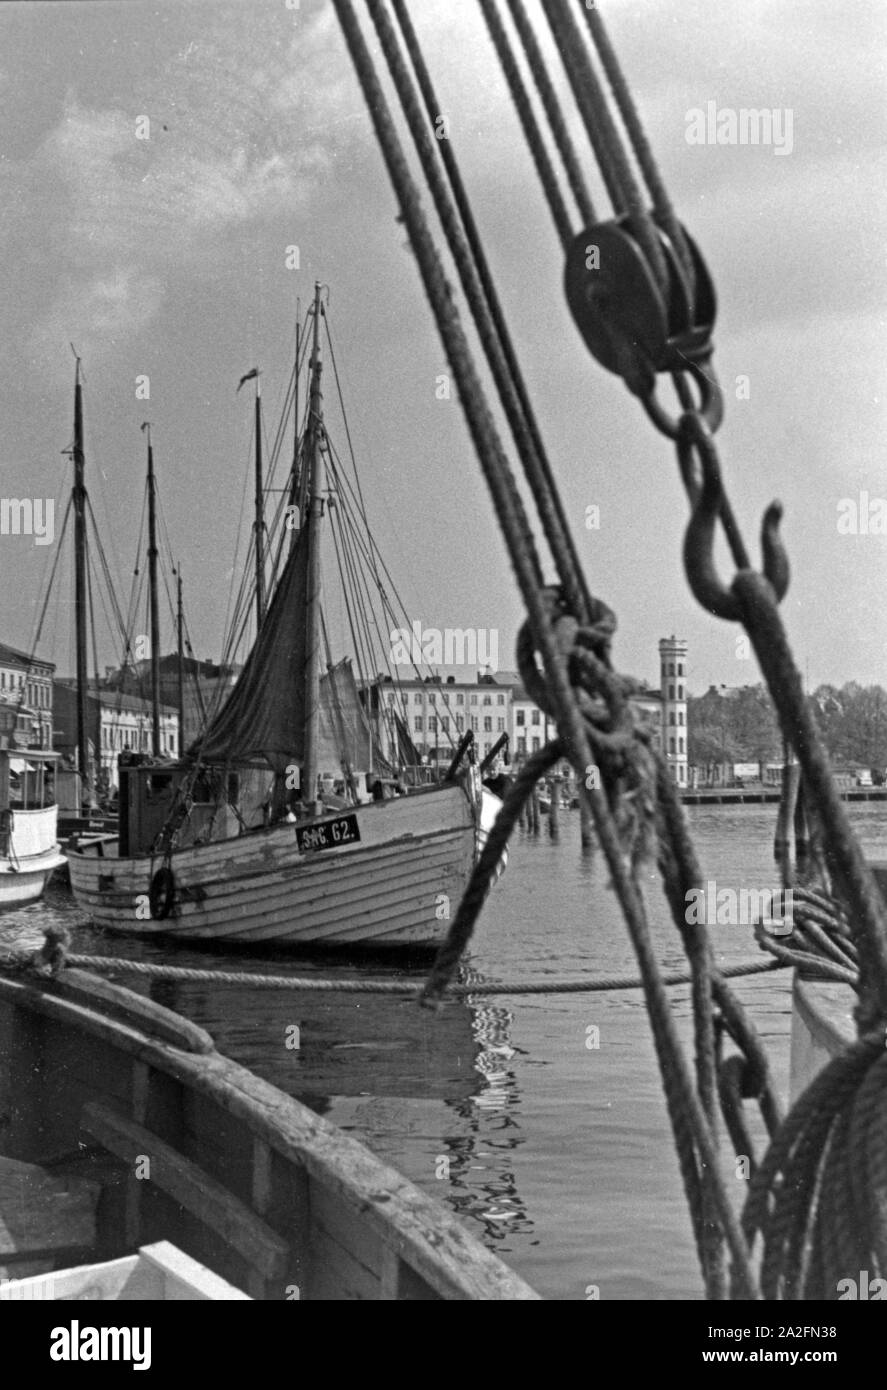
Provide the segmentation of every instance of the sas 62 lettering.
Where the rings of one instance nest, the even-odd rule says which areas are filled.
[[[343,845],[360,841],[360,833],[356,814],[350,813],[331,821],[325,822],[315,826],[296,827],[296,839],[298,848],[302,851],[311,851],[339,847]]]

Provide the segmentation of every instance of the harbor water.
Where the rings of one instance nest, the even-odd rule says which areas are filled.
[[[642,991],[485,997],[450,1002],[435,1014],[409,1000],[384,996],[272,991],[244,986],[136,981],[121,974],[119,980],[206,1026],[224,1051],[354,1135],[425,1190],[449,1204],[468,1226],[549,1299],[699,1299],[703,1294]],[[578,812],[563,812],[559,839],[520,833],[512,843],[507,871],[491,893],[472,947],[466,978],[537,983],[635,972],[635,962],[602,855],[580,853]],[[390,963],[186,949],[98,933],[84,921],[66,891],[53,886],[42,903],[0,919],[0,945],[38,945],[47,922],[65,920],[77,951],[240,971],[349,979],[372,976],[423,979],[424,967]],[[772,851],[775,807],[714,805],[687,809],[704,872],[718,890],[778,886]],[[778,1089],[787,1095],[790,986],[788,971],[734,982],[769,1050]],[[850,814],[868,857],[887,858],[887,808],[878,803],[852,805]],[[659,957],[666,969],[680,970],[686,962],[650,871],[649,903]],[[748,925],[710,926],[717,960],[723,964],[760,957]],[[668,991],[685,1040],[690,1041],[689,988]],[[741,1201],[743,1183],[728,1152],[723,1169]]]

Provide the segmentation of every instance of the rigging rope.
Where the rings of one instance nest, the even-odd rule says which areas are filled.
[[[656,228],[646,208],[596,72],[591,62],[579,28],[568,6],[560,0],[542,0],[542,5],[595,154],[615,212],[627,215],[631,229],[640,245],[664,295],[668,292],[669,282],[667,266]]]
[[[597,6],[585,7],[586,21],[632,146],[633,152],[643,175],[652,200],[655,219],[667,234],[678,252],[692,303],[692,296],[695,289],[693,265],[684,231],[677,218],[620,64],[605,27],[603,17]]]
[[[565,249],[573,238],[573,227],[545,143],[504,26],[492,0],[479,0],[485,21],[511,93],[512,100],[518,113],[531,154],[560,239]]]
[[[573,645],[565,630],[555,632],[555,620],[566,616],[550,591],[542,592],[540,567],[528,521],[480,383],[451,292],[431,236],[372,61],[349,0],[333,1],[363,91],[447,354],[459,388],[459,394],[480,463],[486,477],[523,598],[529,614],[533,641],[542,655],[551,698],[571,761],[581,776],[597,761],[571,686],[568,665]],[[737,1279],[748,1297],[756,1297],[757,1283],[749,1262],[746,1246],[717,1165],[717,1151],[711,1119],[693,1086],[653,950],[645,909],[635,873],[624,857],[624,850],[604,791],[592,788],[587,794],[597,833],[621,903],[643,977],[663,1084],[707,1284],[713,1296],[720,1296],[724,1281],[715,1258],[710,1258],[705,1231],[712,1227],[703,1208],[710,1198],[732,1254]]]
[[[527,415],[495,317],[484,291],[483,281],[458,214],[457,203],[450,197],[438,163],[439,146],[450,142],[432,141],[420,104],[398,46],[396,35],[381,0],[366,0],[439,217],[446,234],[471,311],[542,522],[545,535],[576,611],[586,613],[589,600],[579,564],[562,512],[553,503],[553,480],[534,424]],[[450,163],[455,158],[449,150]],[[536,575],[541,584],[541,570]]]
[[[578,774],[594,770],[585,792],[641,970],[658,1061],[709,1298],[727,1297],[724,1241],[730,1252],[732,1297],[760,1296],[750,1250],[757,1228],[765,1233],[764,1290],[791,1297],[773,1275],[776,1248],[788,1251],[789,1269],[812,1247],[822,1269],[834,1270],[835,1232],[813,1200],[796,1224],[791,1167],[779,1187],[781,1145],[803,1111],[815,1117],[798,1164],[822,1153],[822,1121],[804,1100],[782,1126],[759,1040],[714,965],[705,935],[688,931],[683,903],[702,879],[670,771],[645,732],[634,727],[628,701],[632,685],[611,670],[609,644],[616,620],[603,603],[589,601],[551,524],[556,514],[551,476],[537,471],[533,494],[562,585],[543,590],[534,541],[377,75],[350,0],[333,1],[407,229],[529,617],[518,641],[518,662],[528,694],[557,722],[561,740],[529,763],[508,794],[423,995],[439,998],[468,939],[505,841],[546,758],[565,750]],[[851,908],[850,921],[861,967],[860,1031],[877,1020],[881,1045],[887,1009],[887,933],[884,910],[834,789],[776,609],[788,583],[788,565],[776,534],[777,510],[769,509],[762,534],[764,575],[754,573],[720,480],[711,434],[721,421],[722,399],[709,365],[714,294],[673,213],[604,27],[587,14],[590,33],[665,237],[648,211],[579,27],[563,0],[543,0],[543,8],[614,207],[637,243],[625,240],[621,222],[602,224],[624,265],[636,267],[636,284],[611,282],[609,295],[588,298],[587,276],[570,302],[590,349],[639,396],[656,427],[674,440],[691,507],[684,561],[692,592],[711,612],[746,625],[777,706],[784,733],[796,750],[830,846],[829,870]],[[483,296],[483,287],[442,180],[380,0],[367,1],[525,469],[536,464]],[[695,1089],[665,999],[662,974],[655,959],[637,869],[655,842],[663,886],[691,966],[696,1046]],[[740,1100],[755,1095],[771,1134],[771,1151],[757,1172],[743,1227],[738,1226],[717,1167],[716,1110],[721,1104],[732,1137],[747,1142]],[[825,1184],[846,1214],[848,1204],[834,1190],[840,1152],[871,1114],[871,1052],[861,1045],[853,1066],[835,1063],[819,1092],[834,1100],[832,1150],[811,1191]],[[832,978],[856,981],[855,956],[844,930],[829,932],[829,910],[812,903],[792,945],[762,941],[770,951]],[[482,6],[534,156],[542,143],[494,5]],[[721,517],[739,572],[729,589],[718,581],[711,554],[715,523]],[[671,421],[655,398],[656,373],[671,372],[684,415]],[[863,1077],[859,1111],[840,1110],[843,1096]],[[725,1030],[742,1050],[739,1059],[720,1056]],[[884,1203],[882,1148],[879,1197],[870,1182],[862,1199]],[[686,376],[696,380],[701,405],[694,405]]]
[[[550,127],[581,217],[585,225],[592,225],[597,219],[596,214],[572,140],[554,86],[544,62],[544,58],[533,28],[527,18],[523,0],[508,0],[511,16],[522,43],[526,59],[548,118]],[[530,139],[526,123],[524,123],[525,135]]]

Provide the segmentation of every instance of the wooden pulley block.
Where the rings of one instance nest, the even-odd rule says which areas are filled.
[[[695,307],[691,310],[673,246],[661,229],[657,229],[669,274],[668,295],[663,294],[641,247],[628,228],[628,218],[624,217],[599,223],[579,233],[568,250],[565,272],[565,289],[569,307],[590,352],[608,370],[622,376],[633,393],[646,397],[653,389],[655,373],[679,370],[710,355],[716,307],[714,289],[703,259],[691,238],[686,236],[695,272]]]

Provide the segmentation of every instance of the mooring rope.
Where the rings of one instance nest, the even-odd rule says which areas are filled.
[[[53,976],[65,968],[87,969],[102,973],[129,974],[145,978],[304,992],[392,995],[420,999],[425,985],[402,980],[340,979],[305,977],[188,967],[132,960],[121,957],[62,952],[57,954],[51,972]],[[536,983],[525,981],[493,981],[451,985],[446,993],[455,998],[488,995],[530,996],[618,991],[642,988],[643,980],[636,974],[618,974],[598,977],[592,980],[556,979]],[[42,951],[13,950],[0,953],[0,969],[15,973],[45,966]],[[722,978],[736,978],[771,973],[787,968],[780,961],[754,960],[722,967]],[[688,970],[663,974],[663,982],[671,987],[691,983],[692,977]],[[822,978],[828,978],[827,967],[824,963]]]

